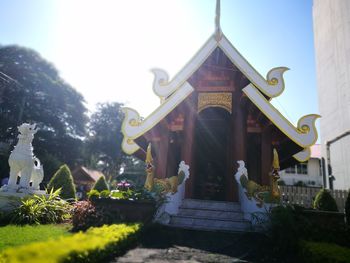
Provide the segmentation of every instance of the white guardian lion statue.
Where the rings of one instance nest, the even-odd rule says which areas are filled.
[[[38,131],[35,128],[35,124],[31,125],[27,123],[24,123],[18,127],[19,134],[18,137],[18,142],[14,149],[11,153],[8,161],[10,168],[10,173],[8,185],[5,186],[0,190],[5,191],[13,191],[28,192],[33,191],[40,190],[39,184],[41,183],[44,177],[43,167],[40,163],[40,160],[34,156],[33,151],[32,142],[34,138],[34,134]],[[20,177],[19,185],[17,183],[18,177]],[[32,184],[30,187],[30,182]]]

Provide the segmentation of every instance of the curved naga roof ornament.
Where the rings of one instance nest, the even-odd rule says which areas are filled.
[[[311,155],[311,151],[310,148],[305,148],[304,150],[292,156],[298,161],[301,162],[305,162],[309,159]]]
[[[178,89],[180,85],[184,83],[204,62],[215,49],[217,47],[217,43],[213,35],[202,47],[195,55],[182,69],[170,82],[167,72],[161,69],[153,69],[152,72],[154,73],[155,77],[153,84],[153,90],[158,97],[162,98],[166,98],[176,90]]]
[[[314,114],[306,115],[299,119],[297,127],[290,123],[283,115],[279,113],[277,109],[256,89],[254,85],[250,84],[243,89],[243,91],[248,97],[264,114],[268,119],[272,122],[285,134],[292,140],[301,147],[306,148],[314,144],[317,140],[318,136],[315,124],[316,120],[321,116]]]
[[[122,144],[122,148],[126,154],[131,154],[137,151],[140,147],[133,141],[148,131],[152,128],[186,98],[190,94],[194,91],[193,87],[187,82],[185,82],[172,94],[168,97],[164,103],[159,106],[156,110],[143,120],[142,119],[137,111],[133,109],[129,108],[123,108],[125,116],[122,126],[121,130],[124,136]]]

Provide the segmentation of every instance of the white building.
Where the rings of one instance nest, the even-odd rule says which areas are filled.
[[[327,186],[336,189],[350,189],[350,94],[350,0],[313,0],[313,7],[314,36],[316,55],[317,81],[320,113],[322,117],[320,121],[320,125],[322,152],[322,157],[326,160],[328,168],[326,173],[331,179],[334,175],[334,180],[327,180]]]
[[[311,156],[309,160],[305,163],[300,163],[281,171],[280,172],[281,182],[282,180],[287,185],[292,185],[301,184],[305,186],[314,187],[323,187],[323,179],[321,167],[321,148],[319,144],[317,144],[311,147]]]

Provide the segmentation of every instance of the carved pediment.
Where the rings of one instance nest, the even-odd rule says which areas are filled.
[[[212,107],[218,107],[222,108],[226,110],[230,113],[232,113],[232,93],[228,92],[224,92],[218,93],[209,92],[207,93],[199,93],[198,96],[198,113],[207,108]]]

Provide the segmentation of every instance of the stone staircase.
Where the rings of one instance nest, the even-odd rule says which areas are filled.
[[[215,201],[191,199],[184,199],[177,215],[171,216],[170,222],[170,226],[182,228],[203,230],[216,231],[242,232],[251,231],[251,223],[243,218],[243,213],[241,212],[239,203],[219,201]]]

